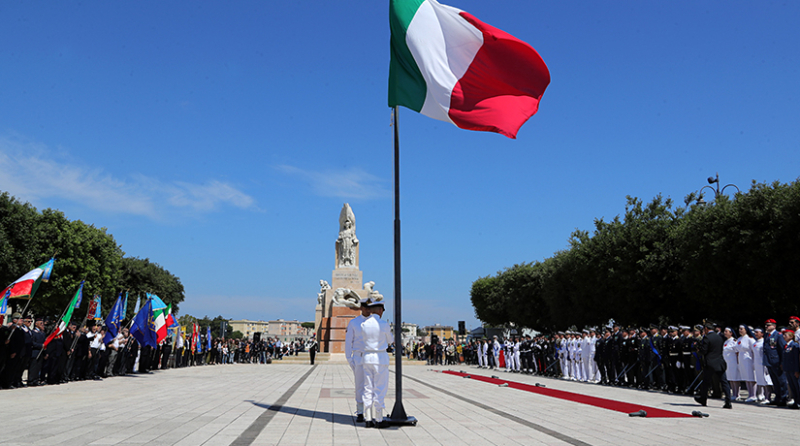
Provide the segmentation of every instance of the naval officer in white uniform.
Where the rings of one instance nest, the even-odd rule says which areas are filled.
[[[384,309],[384,301],[377,301],[368,303],[371,314],[361,325],[364,342],[364,350],[362,364],[364,379],[364,390],[362,399],[364,404],[364,416],[367,427],[385,428],[389,424],[383,420],[384,400],[388,390],[390,358],[387,350],[392,341],[391,331],[388,323],[381,319]]]
[[[364,406],[362,398],[364,390],[364,375],[362,365],[362,358],[364,350],[364,342],[363,335],[361,331],[361,324],[370,316],[370,311],[366,304],[366,300],[361,299],[361,313],[349,322],[346,330],[345,347],[345,356],[354,373],[357,422],[364,422]]]

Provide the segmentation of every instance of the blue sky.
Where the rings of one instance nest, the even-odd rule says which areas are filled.
[[[41,208],[59,208],[70,218],[108,228],[127,255],[150,258],[180,277],[187,291],[182,313],[236,318],[312,320],[319,279],[331,280],[339,210],[348,201],[356,214],[362,272],[388,299],[392,299],[392,132],[386,98],[389,58],[388,1],[226,2],[4,2],[0,3],[0,188]],[[534,45],[548,65],[552,79],[537,115],[524,125],[515,141],[496,134],[467,131],[400,109],[404,321],[422,324],[477,325],[469,299],[471,281],[517,263],[541,260],[564,248],[573,229],[591,229],[595,218],[611,218],[623,212],[626,194],[648,200],[660,193],[679,202],[715,174],[746,191],[752,181],[794,181],[800,172],[800,2],[555,2],[457,0],[449,3]]]

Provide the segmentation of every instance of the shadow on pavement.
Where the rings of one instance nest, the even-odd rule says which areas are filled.
[[[354,417],[346,414],[334,413],[318,411],[312,411],[305,409],[298,408],[287,406],[276,406],[274,407],[268,404],[260,403],[251,400],[247,400],[252,404],[270,411],[289,413],[299,416],[310,418],[324,419],[329,422],[350,426],[354,426],[355,424]]]

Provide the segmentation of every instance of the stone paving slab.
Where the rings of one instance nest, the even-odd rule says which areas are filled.
[[[554,379],[481,370],[465,366],[449,368],[531,384],[541,382],[546,387],[687,413],[697,409],[710,414],[709,418],[630,418],[627,414],[440,373],[446,367],[404,367],[404,406],[408,414],[418,418],[417,426],[376,430],[354,424],[353,377],[347,365],[245,365],[237,364],[175,369],[147,374],[37,388],[0,391],[0,445],[147,445],[224,446],[244,444],[285,446],[296,445],[449,445],[599,445],[722,444],[731,445],[778,444],[796,440],[800,411],[734,403],[734,410],[723,410],[721,401],[709,400],[709,407],[701,408],[688,397],[594,385]],[[391,374],[387,411],[394,405],[394,378]]]

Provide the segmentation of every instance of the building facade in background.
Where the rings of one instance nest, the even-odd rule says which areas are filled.
[[[268,322],[269,329],[266,335],[270,338],[275,338],[279,339],[283,342],[289,342],[297,340],[307,341],[314,332],[314,328],[308,328],[302,327],[301,322],[296,320],[287,321],[282,319],[277,319]]]
[[[248,320],[232,320],[228,321],[228,325],[226,337],[230,337],[233,331],[239,331],[248,339],[252,339],[255,333],[266,333],[268,330],[269,322],[265,321],[258,321]]]

